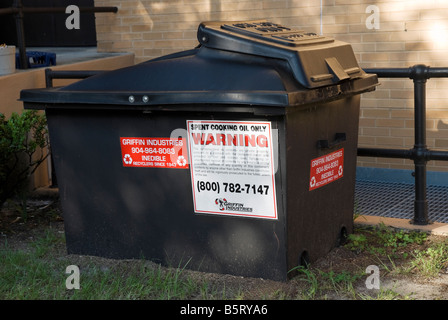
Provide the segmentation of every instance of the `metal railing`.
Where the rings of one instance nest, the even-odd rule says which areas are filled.
[[[0,16],[10,14],[14,15],[17,35],[17,45],[19,50],[19,54],[20,64],[22,69],[27,69],[28,65],[27,60],[23,18],[24,20],[24,14],[35,13],[33,14],[42,13],[66,13],[66,7],[24,7],[21,0],[14,0],[12,6],[8,8],[0,8]],[[116,7],[79,7],[80,13],[90,13],[111,12],[116,13],[119,9]]]
[[[105,72],[106,71],[100,70],[59,70],[55,71],[50,68],[46,68],[45,71],[45,78],[46,88],[54,87],[53,86],[53,79],[84,79],[89,77],[95,75]]]
[[[358,148],[358,156],[375,157],[396,158],[409,159],[414,161],[415,170],[413,174],[415,179],[414,217],[412,223],[419,225],[425,225],[430,223],[428,216],[427,186],[426,167],[427,162],[431,160],[439,160],[448,161],[448,151],[434,150],[428,150],[426,143],[426,83],[429,78],[448,78],[448,68],[434,68],[424,65],[416,65],[408,68],[374,68],[364,69],[365,72],[377,74],[379,78],[408,78],[413,80],[414,84],[414,132],[415,140],[413,149],[393,149],[371,148]]]

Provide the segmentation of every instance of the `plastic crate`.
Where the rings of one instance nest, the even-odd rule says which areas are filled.
[[[29,51],[25,53],[27,57],[28,68],[35,68],[46,67],[52,65],[56,65],[56,55],[55,53],[51,53],[34,51]],[[16,68],[18,69],[22,69],[19,53],[16,53]]]

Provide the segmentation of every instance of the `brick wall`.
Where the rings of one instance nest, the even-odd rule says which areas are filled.
[[[312,32],[320,33],[352,44],[361,67],[407,67],[416,64],[425,64],[435,67],[448,67],[448,1],[442,0],[322,0],[322,9],[320,0],[170,0],[129,0],[125,1],[111,0],[95,0],[95,6],[118,6],[118,14],[98,14],[96,19],[98,46],[98,51],[130,51],[134,53],[137,63],[167,54],[193,48],[197,45],[196,32],[199,22],[209,20],[245,20],[266,18],[278,23]],[[362,95],[359,140],[359,146],[397,148],[412,148],[414,142],[413,123],[413,82],[407,79],[381,79],[381,85],[376,91]],[[448,79],[430,79],[427,83],[427,148],[439,148],[448,150]],[[413,169],[413,164],[410,160],[377,158],[359,158],[358,166],[406,169]],[[448,162],[430,161],[427,169],[437,171],[448,171]],[[371,5],[375,5],[379,11],[365,11]],[[376,12],[379,19],[371,20]],[[379,26],[372,23],[379,22]]]

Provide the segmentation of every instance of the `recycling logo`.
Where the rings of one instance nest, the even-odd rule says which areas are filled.
[[[125,164],[132,164],[132,160],[133,161],[130,155],[129,154],[125,154],[123,160]]]
[[[313,176],[311,179],[310,183],[310,187],[312,188],[315,187],[316,183],[316,178]]]
[[[227,202],[226,198],[219,198],[215,199],[215,204],[219,206],[219,210],[223,211],[224,210],[225,210]]]
[[[180,166],[185,166],[187,162],[184,156],[179,156],[177,159],[177,164]]]

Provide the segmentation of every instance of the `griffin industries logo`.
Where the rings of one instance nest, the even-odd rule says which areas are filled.
[[[234,203],[228,202],[226,198],[216,198],[215,200],[215,204],[218,205],[220,211],[228,210],[231,211],[249,212],[253,212],[253,208],[249,207],[245,207],[243,203]]]

